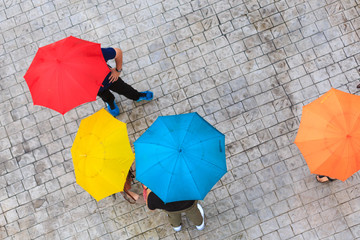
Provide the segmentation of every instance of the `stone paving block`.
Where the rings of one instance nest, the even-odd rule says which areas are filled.
[[[322,225],[317,228],[317,233],[320,238],[323,238],[328,237],[334,235],[335,231],[332,225],[333,224],[328,223],[323,225]]]
[[[259,219],[260,217],[261,221],[263,221],[270,220],[268,219],[274,218],[274,216],[270,208],[269,207],[265,207],[261,209],[260,209],[258,213],[259,215]],[[264,201],[260,198],[258,200],[260,201]],[[263,207],[262,205],[261,207]]]
[[[279,227],[275,219],[270,219],[272,220],[269,220],[260,224],[260,226],[262,230],[262,231],[265,235],[278,229],[279,229]]]
[[[6,186],[6,190],[7,192],[9,197],[13,196],[14,195],[18,194],[24,191],[24,188],[20,181],[19,182],[12,184],[7,187]]]
[[[218,215],[218,218],[221,225],[224,225],[235,220],[236,218],[235,212],[233,210],[229,210],[229,211],[224,212]]]
[[[334,219],[336,220],[332,221],[335,231],[336,233],[337,231],[337,233],[345,230],[349,228],[348,227],[344,218],[337,218],[339,219]]]
[[[294,234],[293,230],[290,225],[286,225],[288,226],[283,227],[278,230],[279,235],[281,238],[282,239],[289,239],[294,236]]]
[[[351,232],[350,230],[347,230],[339,233],[337,233],[334,235],[335,239],[347,239],[351,240],[349,239],[354,239],[354,237]]]
[[[254,225],[256,226],[249,228],[246,230],[247,234],[250,238],[251,239],[255,239],[263,235],[262,234],[260,227],[258,225]]]
[[[106,234],[106,230],[105,229],[104,224],[100,224],[98,225],[93,227],[88,230],[89,232],[90,238],[98,238],[100,237],[104,239],[111,239],[109,235]]]

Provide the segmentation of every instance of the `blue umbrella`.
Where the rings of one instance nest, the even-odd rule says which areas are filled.
[[[226,165],[225,148],[225,136],[217,130],[196,113],[189,113],[180,115],[164,116],[158,117],[145,133],[135,141],[136,175],[137,180],[141,182],[148,187],[165,202],[170,202],[186,200],[202,200],[215,184],[227,171]]]

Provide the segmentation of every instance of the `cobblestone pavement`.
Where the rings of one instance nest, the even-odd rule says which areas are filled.
[[[360,0],[169,0],[82,0],[0,0],[0,228],[0,239],[169,239],[231,239],[235,240],[272,239],[310,240],[315,239],[339,240],[360,239],[360,202],[359,175],[355,174],[345,182],[337,181],[326,184],[316,182],[299,151],[293,143],[299,124],[302,106],[317,98],[332,87],[348,92],[358,94],[360,54]],[[225,135],[228,173],[217,183],[202,203],[206,213],[206,228],[200,232],[184,218],[184,229],[176,234],[168,223],[164,213],[150,211],[143,205],[130,205],[118,193],[116,198],[110,197],[97,202],[76,183],[70,149],[81,120],[105,106],[101,100],[85,104],[70,111],[63,116],[54,111],[34,105],[27,85],[23,77],[38,48],[71,35],[99,43],[103,46],[121,47],[124,53],[123,79],[137,89],[154,91],[155,100],[145,103],[137,103],[118,96],[116,100],[122,112],[118,119],[127,123],[132,144],[154,121],[158,115],[178,114],[196,111]],[[140,193],[139,182],[134,187]]]

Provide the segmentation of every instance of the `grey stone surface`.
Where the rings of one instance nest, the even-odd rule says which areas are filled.
[[[358,186],[360,177],[358,172],[344,182],[336,181],[322,185],[316,182],[298,148],[293,144],[301,117],[302,107],[317,98],[332,87],[358,95],[360,52],[360,0],[326,0],[314,1],[292,0],[165,0],[102,0],[30,1],[0,0],[0,238],[6,240],[25,239],[197,239],[259,240],[274,239],[330,239],[335,240],[360,239],[360,192]],[[100,99],[77,107],[63,116],[52,110],[34,105],[27,85],[23,77],[39,48],[70,35],[98,43],[104,46],[120,47],[124,52],[123,79],[140,91],[151,89],[155,96],[153,102],[135,103],[123,97],[115,96],[121,111],[118,119],[127,123],[131,145],[154,121],[157,116],[192,112],[196,111],[226,136],[226,151],[228,172],[213,188],[201,203],[205,209],[206,227],[201,233],[185,218],[182,232],[175,233],[167,221],[165,213],[149,211],[144,204],[129,205],[118,193],[116,199],[110,196],[97,202],[76,183],[70,150],[81,120],[105,106]],[[136,183],[134,191],[140,192],[140,185]]]

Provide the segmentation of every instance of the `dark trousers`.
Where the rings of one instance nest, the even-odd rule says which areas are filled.
[[[110,92],[113,91],[135,101],[139,99],[140,97],[140,93],[132,87],[126,83],[120,78],[118,78],[118,80],[112,83],[109,88],[101,92],[98,92],[97,96],[101,97],[103,101],[109,104],[113,103],[115,99],[115,96]]]

